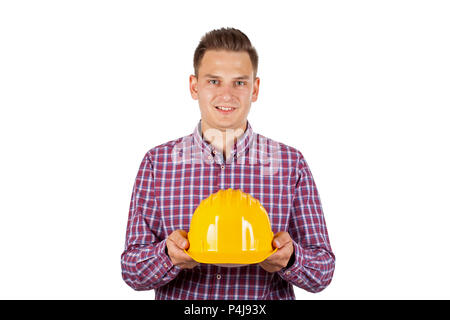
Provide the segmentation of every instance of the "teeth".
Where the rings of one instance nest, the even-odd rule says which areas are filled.
[[[218,108],[225,111],[229,111],[233,109],[234,108],[230,108],[219,106],[216,107]]]

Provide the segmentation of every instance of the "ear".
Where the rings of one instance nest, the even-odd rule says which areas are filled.
[[[259,76],[258,78],[257,76],[253,82],[253,85],[252,100],[250,101],[255,102],[257,100],[259,91],[260,80]]]
[[[196,76],[194,75],[190,75],[189,80],[189,86],[191,95],[194,100],[198,100],[198,80]]]

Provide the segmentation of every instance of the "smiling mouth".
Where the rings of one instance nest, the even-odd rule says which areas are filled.
[[[215,106],[216,109],[222,112],[229,113],[235,110],[236,109],[235,107],[227,106]]]

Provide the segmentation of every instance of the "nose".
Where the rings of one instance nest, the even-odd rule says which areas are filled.
[[[233,98],[233,87],[228,85],[223,85],[219,94],[220,98],[221,97],[224,102],[228,102],[232,100]]]

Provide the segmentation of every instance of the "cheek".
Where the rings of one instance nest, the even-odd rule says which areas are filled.
[[[214,96],[214,93],[212,91],[208,90],[200,90],[198,94],[199,100],[205,103],[210,103]]]
[[[251,97],[249,97],[246,95],[244,96],[239,96],[239,99],[241,107],[246,107],[250,105],[251,103]]]
[[[207,114],[212,114],[213,112],[213,110],[211,108],[211,107],[213,100],[213,95],[210,94],[212,93],[206,92],[202,92],[198,97],[198,102],[202,111],[202,113]]]
[[[252,92],[249,87],[245,89],[241,89],[241,90],[238,94],[239,99],[242,101],[251,101],[252,96]]]

